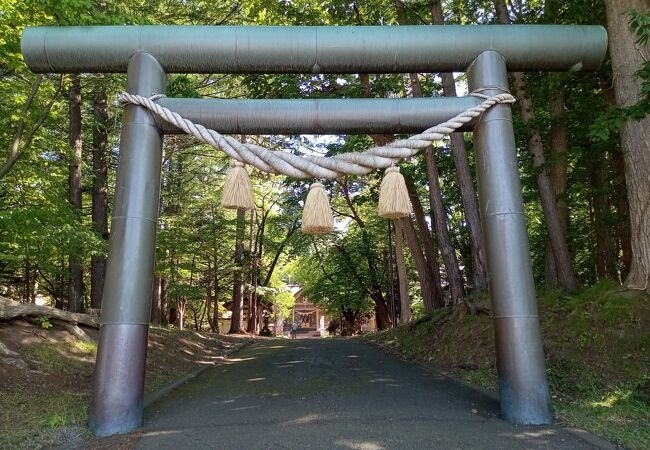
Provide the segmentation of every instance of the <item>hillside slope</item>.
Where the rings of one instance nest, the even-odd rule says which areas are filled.
[[[83,328],[90,339],[83,340],[56,325],[46,328],[24,320],[13,320],[0,323],[0,419],[0,449],[37,449],[49,445],[71,442],[90,435],[86,425],[95,359],[97,329]],[[247,336],[227,336],[189,331],[183,331],[152,327],[150,331],[145,386],[145,393],[148,394],[186,373],[207,364],[213,364],[222,360],[228,351],[250,340]]]
[[[554,293],[548,293],[539,299],[548,375],[557,419],[569,425],[580,427],[632,449],[650,449],[650,296],[641,292],[620,290],[611,283],[601,283],[577,295],[569,297]],[[459,320],[453,319],[446,310],[415,323],[404,325],[396,329],[365,336],[368,341],[385,347],[408,359],[415,360],[440,371],[493,390],[497,389],[492,323],[489,315],[466,316]]]

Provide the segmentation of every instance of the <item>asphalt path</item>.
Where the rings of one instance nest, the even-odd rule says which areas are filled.
[[[588,449],[596,448],[558,426],[529,427],[515,426],[498,418],[498,402],[481,393],[411,363],[398,360],[378,349],[355,340],[337,339],[278,339],[259,342],[233,355],[227,363],[208,370],[154,404],[145,411],[145,425],[139,434],[135,448],[144,450],[191,449],[354,449],[362,450],[403,449]]]

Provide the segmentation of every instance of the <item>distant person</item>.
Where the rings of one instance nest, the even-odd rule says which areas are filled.
[[[296,333],[298,328],[298,324],[297,321],[293,321],[292,325],[291,326],[291,337],[295,339],[296,337]]]

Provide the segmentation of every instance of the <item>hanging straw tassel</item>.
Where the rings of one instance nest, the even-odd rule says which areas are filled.
[[[385,175],[381,183],[380,188],[378,210],[379,216],[389,219],[395,219],[407,217],[412,213],[412,205],[410,201],[404,178],[397,167],[390,167],[385,170]]]
[[[303,209],[302,222],[302,229],[305,234],[322,234],[332,232],[334,222],[327,194],[324,188],[323,184],[316,182],[311,184]]]
[[[252,185],[242,162],[236,161],[232,167],[228,170],[223,189],[221,200],[221,204],[224,208],[233,209],[254,209],[255,205],[252,192]]]

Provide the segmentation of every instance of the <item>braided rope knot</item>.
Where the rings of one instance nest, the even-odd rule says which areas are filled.
[[[230,157],[242,163],[249,164],[265,172],[284,175],[295,178],[312,178],[335,179],[345,175],[365,175],[376,169],[385,169],[402,160],[410,158],[434,142],[440,141],[497,104],[513,104],[517,99],[507,92],[491,96],[476,92],[469,94],[483,100],[481,103],[462,112],[447,121],[427,129],[422,132],[405,139],[396,140],[380,147],[372,147],[362,152],[348,152],[329,157],[312,155],[302,157],[288,152],[270,150],[252,143],[242,143],[230,136],[224,136],[216,131],[195,123],[160,105],[155,101],[165,96],[157,93],[149,98],[124,92],[118,95],[118,101],[123,105],[131,104],[144,107],[165,121],[198,139],[202,142],[223,151]]]

